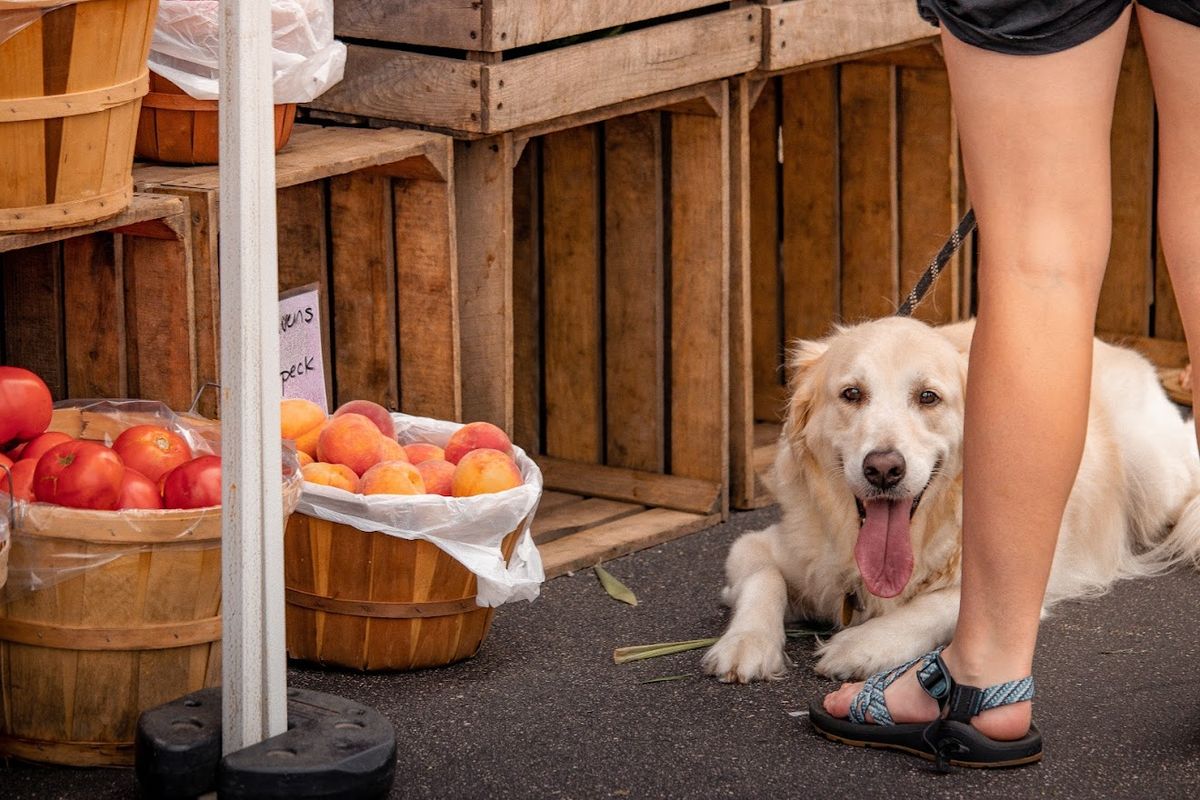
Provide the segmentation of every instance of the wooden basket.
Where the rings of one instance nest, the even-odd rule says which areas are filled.
[[[144,99],[138,124],[135,153],[138,158],[174,164],[218,164],[219,142],[218,101],[192,98],[173,82],[152,72],[150,78],[150,91]],[[296,114],[296,104],[275,104],[274,109],[275,150],[280,151],[290,138]]]
[[[12,575],[62,565],[64,556],[84,555],[92,565],[38,590],[17,595],[13,583],[0,592],[0,756],[79,766],[132,765],[133,744],[139,712],[220,682],[221,513],[219,508],[118,514],[38,505],[36,517],[28,512],[11,538]],[[54,429],[81,434],[81,438],[102,439],[113,431],[111,424],[87,425],[87,413],[56,410]]]
[[[403,670],[445,665],[466,659],[477,653],[491,625],[495,609],[476,606],[476,577],[450,556],[426,541],[400,539],[380,532],[364,532],[350,526],[293,513],[285,532],[286,633],[288,653],[292,658],[361,670]],[[502,551],[506,560],[510,557],[520,534],[520,527],[503,538]]]
[[[0,182],[0,233],[37,230],[86,224],[120,213],[131,201],[133,149],[140,102],[148,87],[146,62],[158,0],[83,0],[58,7],[63,0],[18,0],[5,3],[5,13],[44,13],[31,24],[0,44]]]

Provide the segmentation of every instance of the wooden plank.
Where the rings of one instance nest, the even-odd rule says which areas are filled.
[[[720,515],[697,515],[661,508],[656,508],[638,514],[582,531],[539,547],[547,579],[601,563],[623,555],[652,547],[713,526],[720,522]]]
[[[1154,316],[1154,333],[1156,337],[1175,340],[1182,340],[1186,337],[1170,277],[1168,265],[1162,247],[1160,238],[1156,237],[1155,249]]]
[[[900,293],[906,293],[913,287],[956,224],[957,152],[948,78],[943,71],[904,68],[900,71],[898,108],[899,192],[898,205],[899,215]],[[913,316],[933,324],[949,322],[958,318],[957,293],[961,261],[956,258],[951,261]]]
[[[1148,337],[1125,334],[1120,332],[1098,331],[1096,336],[1105,341],[1136,350],[1160,368],[1177,369],[1187,364],[1189,359],[1186,340],[1172,340],[1156,337]]]
[[[659,472],[665,469],[664,306],[664,264],[663,145],[661,113],[648,112],[618,118],[605,123],[605,209],[604,334],[605,374],[606,464]]]
[[[329,184],[333,346],[334,378],[336,405],[355,399],[371,400],[391,409],[398,408],[395,262],[392,225],[393,217],[391,182],[388,178],[359,174],[331,177]]]
[[[721,80],[706,83],[695,85],[635,98],[610,106],[582,111],[520,127],[514,131],[514,136],[528,138],[608,120],[621,116],[649,111],[661,111],[672,110],[680,112],[697,111],[702,107],[709,109],[708,115],[712,115],[711,106],[706,98],[719,90]]]
[[[779,422],[783,420],[789,398],[787,387],[783,385],[774,384],[764,387],[755,387],[754,407],[763,409],[766,413],[760,422]]]
[[[462,381],[458,294],[457,245],[455,237],[455,210],[452,183],[423,180],[396,180],[394,184],[394,233],[396,250],[397,317],[399,321],[399,367],[401,408],[407,413],[443,419],[462,420]]]
[[[45,381],[56,401],[68,395],[63,322],[63,299],[62,244],[50,243],[12,251],[0,257],[0,278],[2,282],[4,346],[5,364],[26,368],[36,373]]]
[[[329,296],[330,291],[328,234],[326,224],[327,212],[326,183],[316,181],[277,190],[278,264],[279,292],[314,283],[319,286],[319,307],[322,347],[325,363],[326,398],[333,403],[333,374]]]
[[[502,50],[545,42],[585,33],[713,5],[713,0],[659,0],[649,3],[644,0],[605,0],[601,2],[583,2],[572,0],[488,0],[490,30],[479,50]]]
[[[0,235],[0,253],[68,239],[93,233],[110,231],[115,228],[176,215],[184,209],[180,200],[161,195],[139,193],[134,194],[130,206],[124,211],[117,215],[90,225],[55,229],[29,233],[17,233]]]
[[[838,109],[838,67],[824,67],[789,75],[781,78],[782,176],[783,207],[781,265],[785,344],[797,338],[811,339],[823,336],[840,313],[840,243]],[[760,418],[773,419],[765,414]]]
[[[573,494],[551,490],[543,490],[538,507],[538,513],[542,513],[557,508],[561,506],[579,502],[584,499],[581,495]]]
[[[840,138],[842,241],[842,318],[848,322],[889,315],[897,308],[899,292],[897,175],[896,153],[896,76],[894,67],[883,65],[863,65],[850,63],[840,67]]]
[[[889,47],[936,38],[937,30],[919,17],[913,0],[878,0],[851,2],[844,0],[798,0],[764,8],[764,29],[769,33],[764,48],[762,70],[768,71],[780,70],[857,55]]]
[[[334,6],[334,32],[337,37],[389,41],[466,50],[481,49],[484,19],[487,7],[477,0],[340,0]]]
[[[597,525],[623,518],[646,510],[644,506],[599,498],[590,498],[568,505],[564,505],[545,513],[539,513],[534,521],[532,531],[535,542],[540,545]]]
[[[601,222],[598,126],[589,126],[547,135],[543,142],[543,219],[544,277],[543,316],[544,322],[545,452],[551,456],[601,464],[604,458],[602,391],[601,284]]]
[[[91,234],[66,240],[63,244],[64,293],[64,327],[66,331],[66,374],[68,395],[75,397],[117,398],[128,396],[126,355],[123,264],[117,253],[115,236],[107,234]]]
[[[486,420],[511,432],[513,423],[514,381],[513,365],[512,234],[513,159],[511,137],[499,136],[477,142],[455,142],[455,181],[459,268],[459,290],[462,375],[470,377],[463,385],[463,418],[471,421]]]
[[[541,452],[541,363],[541,310],[540,293],[541,271],[541,144],[539,139],[529,142],[515,168],[513,183],[513,313],[514,343],[514,441],[528,452]]]
[[[700,514],[716,513],[720,509],[722,488],[720,483],[690,478],[575,462],[540,455],[536,460],[543,473],[545,488],[564,492],[611,499],[651,506],[670,508]]]
[[[872,52],[864,56],[857,56],[853,60],[858,63],[867,63],[890,64],[895,66],[915,69],[938,70],[945,71],[945,64],[940,49],[940,43],[936,40],[926,44],[921,44],[914,47],[905,45],[898,48]]]
[[[1155,120],[1154,100],[1147,59],[1139,37],[1133,36],[1126,49],[1118,82],[1111,138],[1113,227],[1110,254],[1100,295],[1096,324],[1101,330],[1145,335],[1151,332],[1151,305],[1154,299],[1153,273],[1154,241],[1153,237]]]
[[[749,163],[750,315],[751,373],[749,379],[752,389],[753,416],[756,420],[776,418],[777,408],[761,407],[754,402],[758,395],[754,388],[781,385],[783,379],[782,360],[784,333],[782,327],[783,294],[780,277],[780,224],[778,204],[780,192],[780,170],[779,79],[771,79],[766,83],[757,102],[750,111],[748,151]],[[731,376],[731,392],[736,391],[735,376]],[[739,145],[735,137],[732,144],[736,151]]]
[[[484,68],[488,102],[484,131],[499,132],[646,95],[736,75],[757,67],[760,56],[760,10],[756,7],[745,7],[674,22],[519,58]],[[414,97],[421,92],[409,89]]]
[[[729,146],[730,174],[729,380],[729,422],[730,500],[734,507],[743,508],[751,501],[754,488],[754,478],[751,460],[754,416],[753,399],[754,382],[751,241],[752,224],[751,131],[751,109],[755,101],[755,87],[746,77],[730,81],[730,119]],[[773,172],[768,178],[770,191],[774,189]]]

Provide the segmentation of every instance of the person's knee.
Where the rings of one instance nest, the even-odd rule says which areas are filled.
[[[1108,256],[1107,248],[1102,252],[1082,252],[1069,250],[1051,251],[1030,251],[995,259],[985,259],[980,268],[980,280],[984,283],[1001,283],[1053,294],[1064,294],[1082,299],[1098,297]]]

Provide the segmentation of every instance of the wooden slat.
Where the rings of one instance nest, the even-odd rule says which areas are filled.
[[[896,112],[896,69],[885,65],[863,65],[850,63],[840,67],[840,138],[842,241],[842,318],[848,321],[885,316],[895,311],[899,296],[897,170],[895,154]]]
[[[118,398],[128,396],[127,387],[123,265],[117,256],[115,237],[107,234],[91,234],[66,240],[63,244],[64,286],[64,323],[66,332],[66,360],[67,392],[74,397]]]
[[[783,377],[782,365],[783,333],[781,325],[784,294],[780,282],[780,231],[778,207],[780,188],[778,96],[779,79],[770,79],[764,87],[758,101],[750,111],[748,153],[749,157],[750,247],[750,315],[752,359],[750,382],[754,388],[781,384]],[[755,420],[774,419],[779,411],[774,407],[761,407],[754,402],[753,415]],[[736,138],[732,146],[739,147]]]
[[[57,242],[13,251],[0,256],[0,279],[3,283],[3,322],[6,365],[26,368],[38,374],[45,381],[56,401],[67,396],[67,383],[62,311],[63,292],[62,245]]]
[[[332,177],[329,182],[330,240],[332,259],[332,315],[336,406],[353,399],[371,400],[391,409],[398,408],[395,264],[393,246],[391,181],[387,178],[358,174]]]
[[[720,522],[720,515],[698,515],[661,508],[656,508],[568,536],[539,547],[547,579],[600,563],[633,552],[651,547],[711,527]]]
[[[454,222],[454,198],[451,184],[425,180],[396,180],[394,190],[394,236],[399,255],[396,260],[397,314],[399,322],[399,363],[401,408],[407,413],[443,419],[460,420],[462,416],[462,382],[458,295],[457,251]]]
[[[310,182],[277,190],[278,264],[278,282],[280,292],[313,283],[319,286],[319,306],[322,346],[325,363],[326,398],[333,403],[333,366],[330,333],[331,327],[329,301],[329,254],[326,224],[326,184],[320,181]]]
[[[948,78],[943,71],[904,68],[900,70],[898,115],[900,250],[900,292],[905,293],[912,288],[957,222],[954,212],[957,187],[957,155],[955,131],[953,127]],[[960,261],[956,258],[950,262],[913,316],[931,323],[944,323],[958,318],[957,297]]]
[[[581,495],[566,493],[547,489],[542,492],[538,507],[539,514],[552,510],[561,506],[579,502],[584,499]]]
[[[662,117],[656,112],[621,117],[605,123],[605,243],[605,402],[607,463],[611,465],[661,472],[665,466],[664,361],[664,271]]]
[[[1150,333],[1150,308],[1154,295],[1152,282],[1154,247],[1152,220],[1154,209],[1154,100],[1146,54],[1137,36],[1131,38],[1125,52],[1118,84],[1111,137],[1113,230],[1110,254],[1097,311],[1097,328],[1109,331],[1145,335]]]
[[[840,312],[839,274],[841,262],[838,195],[839,171],[837,122],[838,116],[838,67],[825,67],[785,76],[781,79],[782,127],[782,183],[783,205],[782,257],[781,264],[785,343],[800,338],[816,338],[824,335]]]
[[[729,138],[728,114],[718,118],[675,114],[671,120],[671,254],[670,277],[671,326],[670,361],[670,422],[671,428],[670,469],[673,474],[726,484],[728,473],[728,434],[729,216]],[[728,108],[727,85],[722,106]]]
[[[525,46],[657,17],[665,16],[692,9],[714,5],[713,0],[613,0],[598,2],[581,2],[573,0],[486,0],[490,11],[490,31],[479,49],[496,50]]]
[[[740,78],[730,82],[729,142],[730,178],[729,379],[729,425],[730,499],[733,506],[743,508],[753,499],[754,477],[751,461],[754,414],[753,401],[754,375],[753,368],[753,338],[751,258],[751,200],[752,194],[750,144],[751,140],[750,117],[756,88],[748,79]]]
[[[541,140],[531,140],[513,171],[513,290],[514,366],[514,441],[528,452],[541,452],[541,313],[540,292],[541,270],[541,230],[540,226],[541,190]]]
[[[540,545],[594,526],[632,515],[646,510],[644,506],[599,498],[590,498],[568,505],[564,505],[544,513],[539,513],[533,522],[533,536],[536,543]]]
[[[176,215],[184,208],[179,200],[161,195],[135,193],[129,208],[117,215],[90,225],[65,228],[60,228],[30,233],[17,233],[0,235],[0,253],[63,240],[92,233],[110,231],[116,228]]]
[[[486,420],[512,431],[514,390],[513,381],[512,228],[513,159],[511,137],[502,136],[476,142],[456,142],[454,159],[458,240],[461,350],[462,375],[470,377],[463,385],[463,418],[470,421]]]
[[[765,43],[762,70],[779,70],[866,53],[871,51],[934,38],[938,30],[921,19],[912,0],[873,0],[869,2],[848,2],[844,0],[800,0],[771,6],[765,9],[764,29],[768,31],[769,40]]]
[[[544,353],[545,397],[545,452],[552,456],[602,464],[603,446],[601,305],[599,172],[598,127],[590,126],[547,135],[543,141]]]
[[[1186,339],[1169,272],[1169,267],[1162,249],[1161,238],[1156,236],[1155,248],[1154,319],[1154,333],[1156,337],[1175,340]]]
[[[483,22],[486,6],[479,0],[350,0],[339,0],[334,6],[334,33],[338,37],[400,42],[458,49],[480,49],[482,44]]]
[[[605,498],[702,514],[719,512],[721,501],[721,485],[715,482],[640,471],[575,462],[540,455],[536,460],[543,473],[545,488],[571,493]]]

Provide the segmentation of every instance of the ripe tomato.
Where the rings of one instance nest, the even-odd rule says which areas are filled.
[[[221,460],[219,456],[204,455],[180,465],[167,474],[163,482],[163,508],[201,508],[221,505]]]
[[[46,452],[55,446],[73,440],[67,433],[49,431],[32,439],[23,446],[19,455],[22,460],[27,459],[38,460]]]
[[[109,510],[116,509],[125,468],[119,456],[109,448],[96,442],[72,440],[55,446],[41,456],[34,471],[33,488],[36,500],[70,507]]]
[[[176,467],[192,459],[193,455],[186,441],[179,435],[165,428],[154,425],[137,425],[126,430],[112,443],[112,449],[119,455],[126,466],[135,470],[155,483],[164,475]]]
[[[121,509],[159,509],[163,507],[162,500],[157,484],[133,468],[126,466],[117,507]]]
[[[48,386],[34,373],[18,367],[0,366],[0,444],[15,440],[28,440],[44,432],[51,422],[52,400]]]
[[[15,489],[10,492],[8,485],[8,476],[0,470],[0,492],[11,493],[14,499],[35,502],[32,486],[33,477],[37,462],[31,459],[26,459],[17,462],[10,468]]]

